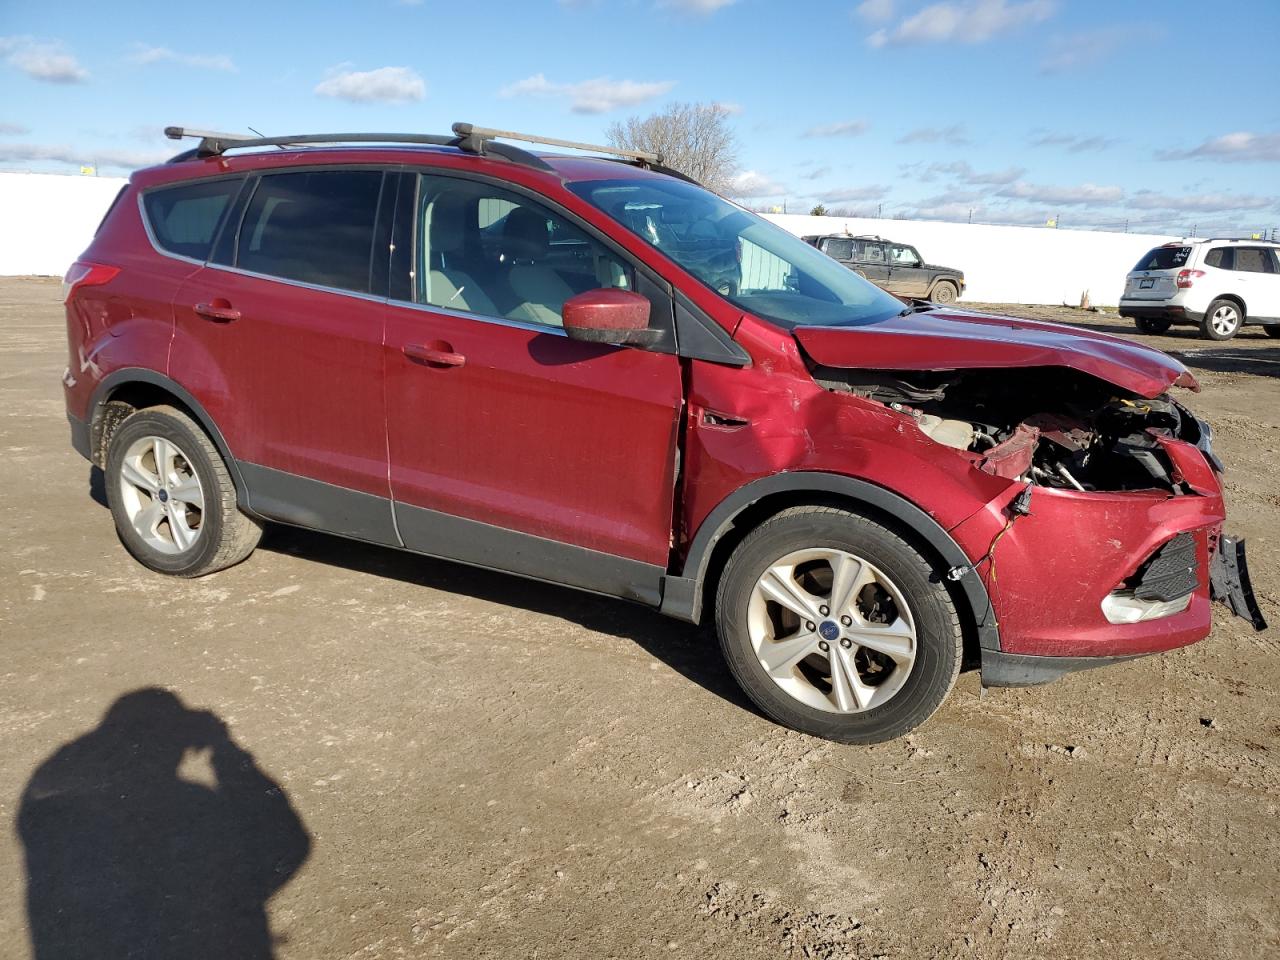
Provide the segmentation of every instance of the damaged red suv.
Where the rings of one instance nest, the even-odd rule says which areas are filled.
[[[133,176],[65,281],[70,363],[64,382],[74,448],[103,469],[116,529],[126,549],[149,569],[180,576],[205,575],[247,558],[266,522],[290,524],[639,602],[689,622],[713,621],[730,670],[765,715],[802,731],[844,742],[878,742],[910,731],[937,710],[963,666],[980,668],[984,685],[1036,685],[1071,671],[1188,645],[1208,635],[1214,598],[1263,628],[1239,542],[1223,533],[1224,503],[1209,429],[1167,392],[1198,387],[1184,367],[1158,351],[1108,336],[895,299],[796,237],[664,168],[656,155],[594,157],[533,154],[504,141],[536,139],[457,124],[453,136],[387,135],[244,138],[202,133],[199,147]]]

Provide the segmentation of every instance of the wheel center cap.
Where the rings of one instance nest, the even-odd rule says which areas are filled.
[[[164,489],[160,489],[158,492],[158,498],[163,504],[169,500],[169,496],[168,491]]]
[[[841,631],[839,626],[835,621],[827,620],[821,623],[818,628],[819,635],[825,640],[831,642],[839,638]]]

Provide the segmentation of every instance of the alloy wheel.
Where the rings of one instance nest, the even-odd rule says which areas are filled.
[[[119,483],[122,504],[128,520],[145,543],[163,554],[178,554],[192,548],[200,537],[205,506],[204,493],[200,480],[186,454],[170,440],[156,436],[144,436],[133,442],[126,451],[121,463]]]
[[[883,705],[900,692],[914,665],[918,649],[915,623],[902,591],[883,571],[853,553],[833,548],[814,548],[787,553],[767,568],[752,591],[747,616],[748,633],[759,663],[776,685],[793,698],[813,708],[841,714],[861,713]]]

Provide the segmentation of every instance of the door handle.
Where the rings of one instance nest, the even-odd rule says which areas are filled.
[[[196,304],[193,309],[196,314],[206,319],[219,322],[229,322],[237,320],[241,317],[240,311],[231,306],[229,302],[222,298],[217,298],[210,302]]]
[[[423,362],[429,366],[442,367],[461,367],[465,365],[466,359],[464,355],[454,352],[450,344],[441,341],[437,341],[429,344],[408,344],[402,347],[402,352],[411,359]]]

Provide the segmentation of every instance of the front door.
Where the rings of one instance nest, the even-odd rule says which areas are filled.
[[[418,236],[407,303],[393,300],[388,310],[386,348],[388,434],[391,484],[398,528],[407,548],[654,603],[670,550],[681,379],[674,353],[575,342],[564,334],[560,313],[565,299],[587,289],[613,285],[647,293],[654,304],[653,325],[670,324],[670,304],[640,269],[563,214],[526,196],[486,182],[424,174],[397,212],[397,234]],[[415,230],[404,232],[398,218],[411,216]]]
[[[924,297],[928,292],[930,275],[923,267],[922,259],[913,247],[901,244],[890,244],[888,248],[890,267],[890,286],[895,294],[912,297]]]
[[[383,172],[345,169],[265,174],[253,183],[238,235],[225,243],[225,263],[208,263],[185,282],[175,302],[176,331],[171,364],[186,388],[199,398],[220,427],[244,477],[252,509],[273,518],[380,542],[396,543],[389,499],[382,377],[384,300],[370,292],[370,270]]]

